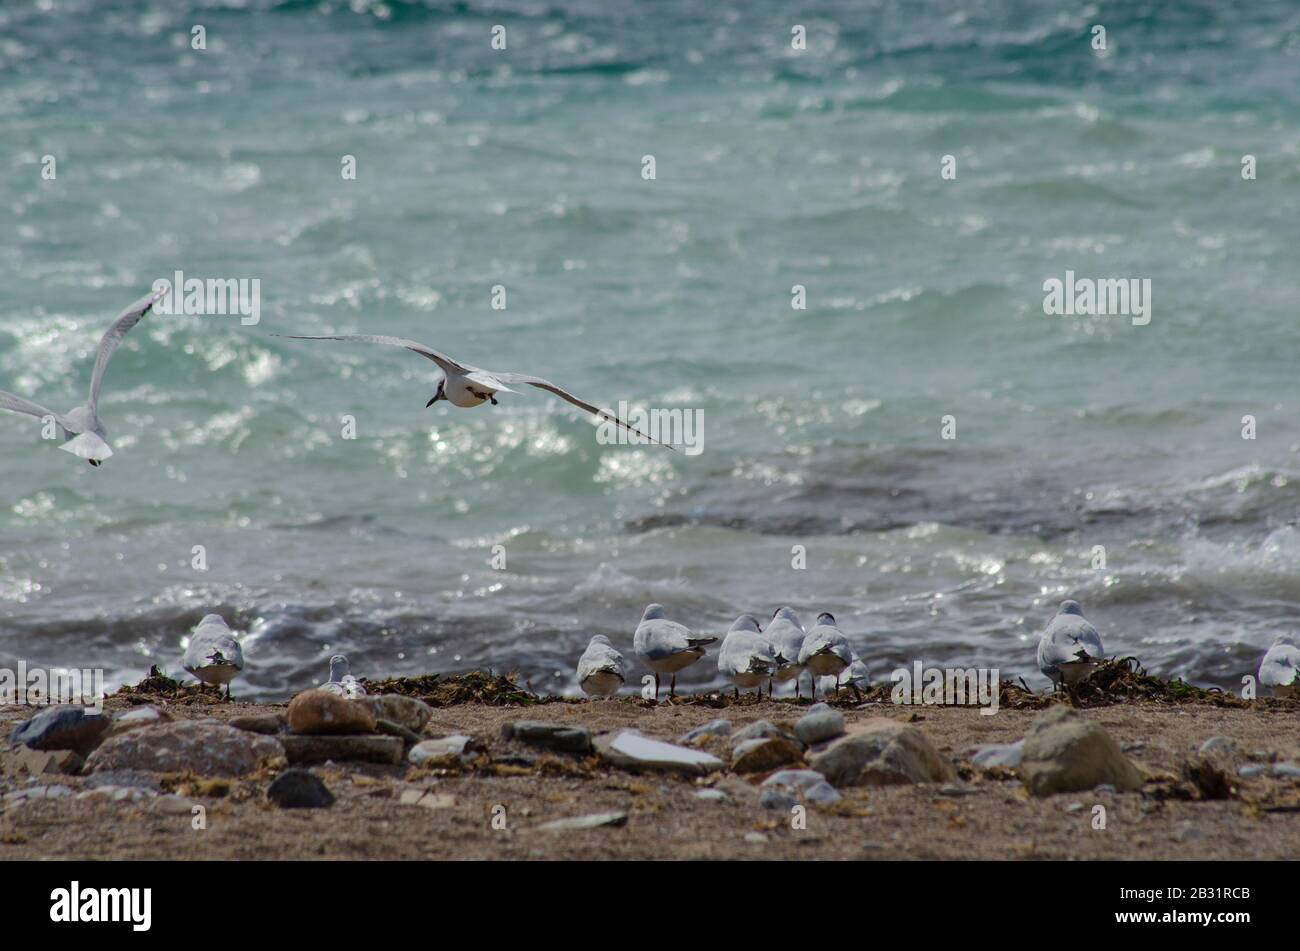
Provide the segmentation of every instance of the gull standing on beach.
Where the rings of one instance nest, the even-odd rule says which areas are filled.
[[[777,655],[777,667],[773,678],[780,683],[794,679],[797,699],[800,694],[799,678],[804,669],[798,659],[806,634],[798,617],[791,607],[783,606],[776,611],[764,634],[775,648]]]
[[[719,649],[718,660],[718,670],[734,684],[737,699],[740,687],[757,687],[757,697],[762,698],[761,686],[765,680],[769,681],[777,664],[775,648],[769,640],[761,634],[758,621],[753,615],[745,614],[737,618],[724,638]]]
[[[367,691],[357,678],[350,673],[349,661],[345,655],[333,655],[330,660],[330,673],[329,680],[319,685],[319,689],[350,699],[354,699],[366,695]]]
[[[1053,683],[1057,690],[1062,684],[1069,686],[1089,677],[1104,655],[1101,639],[1095,627],[1084,618],[1081,607],[1077,601],[1067,600],[1061,603],[1058,612],[1042,635],[1037,650],[1038,667]]]
[[[1282,635],[1277,638],[1264,656],[1259,669],[1259,682],[1272,688],[1274,696],[1287,697],[1300,694],[1300,647],[1292,635]]]
[[[516,393],[507,384],[529,385],[550,392],[605,421],[612,422],[647,441],[672,449],[636,429],[610,412],[585,401],[559,386],[541,378],[522,373],[491,371],[465,364],[415,341],[386,335],[289,335],[289,339],[364,342],[404,348],[423,356],[437,365],[444,375],[432,397],[426,404],[426,408],[443,399],[458,407],[471,408],[486,402],[497,406],[496,394],[500,392]]]
[[[579,660],[577,666],[577,680],[583,692],[589,696],[606,698],[616,694],[626,681],[626,662],[621,652],[614,648],[606,635],[594,635]]]
[[[241,647],[223,618],[215,613],[204,617],[191,635],[183,657],[182,666],[203,684],[226,685],[226,699],[230,700],[230,683],[245,666]]]
[[[98,467],[113,454],[106,432],[98,415],[98,400],[106,370],[116,350],[129,330],[150,311],[162,292],[154,292],[133,304],[121,313],[101,338],[92,375],[87,402],[61,415],[40,405],[0,389],[0,410],[26,414],[41,419],[51,419],[58,427],[64,442],[59,448],[87,461],[93,467]]]
[[[808,632],[802,644],[797,661],[810,672],[812,683],[812,696],[816,699],[817,677],[836,677],[836,686],[838,691],[840,673],[852,663],[853,655],[849,642],[837,627],[834,617],[828,612],[821,612],[813,628]]]
[[[853,652],[851,661],[843,677],[843,685],[852,688],[855,694],[860,696],[860,690],[870,687],[869,671],[866,665],[857,654]]]
[[[684,626],[666,619],[663,607],[653,602],[646,609],[634,635],[634,650],[643,663],[655,672],[655,700],[660,687],[660,675],[666,673],[672,675],[670,698],[675,696],[675,679],[676,673],[696,662],[706,653],[705,647],[719,639],[713,636],[697,636]]]

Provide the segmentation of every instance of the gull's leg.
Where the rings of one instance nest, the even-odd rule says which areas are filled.
[[[657,698],[660,687],[660,676],[657,671],[655,674],[655,699],[657,702]]]
[[[735,693],[734,694],[737,701],[740,699],[739,690],[737,685],[734,689]]]
[[[675,672],[671,676],[670,691],[670,699],[675,697]]]
[[[498,401],[496,400],[495,396],[489,396],[490,404],[494,406],[498,405]]]

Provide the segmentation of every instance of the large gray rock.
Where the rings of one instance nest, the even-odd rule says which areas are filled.
[[[11,744],[22,744],[32,749],[45,751],[58,750],[72,750],[85,757],[98,745],[111,726],[111,718],[78,705],[72,704],[47,707],[13,730],[9,738]]]
[[[855,725],[854,732],[834,742],[824,751],[814,756],[810,763],[812,769],[824,775],[831,784],[838,787],[854,785],[876,786],[928,782],[949,782],[956,779],[956,773],[951,764],[935,750],[923,734],[915,727],[886,718],[874,718]]]
[[[179,721],[150,727],[143,727],[109,738],[88,759],[85,770],[89,773],[116,770],[135,770],[160,773],[191,772],[201,776],[241,776],[254,772],[264,765],[284,765],[286,749],[276,740],[210,721]]]
[[[1084,718],[1070,707],[1058,706],[1037,717],[1024,741],[1020,771],[1025,786],[1036,797],[1062,792],[1089,790],[1099,785],[1108,784],[1122,791],[1136,790],[1143,785],[1143,776],[1136,766],[1124,755],[1116,741],[1098,725]]]

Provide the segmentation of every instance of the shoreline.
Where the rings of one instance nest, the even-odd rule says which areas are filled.
[[[618,768],[596,755],[543,750],[502,732],[507,724],[526,719],[603,734],[628,728],[674,744],[688,731],[723,716],[738,730],[761,719],[789,731],[812,703],[710,694],[673,701],[522,699],[510,679],[478,673],[407,680],[406,688],[429,687],[432,711],[418,738],[469,736],[475,756],[397,765],[348,761],[310,766],[337,800],[324,809],[282,809],[267,800],[267,789],[284,764],[233,779],[176,774],[146,776],[156,786],[114,798],[94,792],[97,776],[11,776],[15,749],[0,754],[0,858],[387,859],[815,859],[1283,859],[1300,853],[1300,779],[1271,775],[1269,764],[1300,761],[1300,700],[1124,700],[1078,708],[1078,715],[1108,732],[1144,773],[1141,788],[1032,795],[1013,769],[973,767],[971,752],[982,745],[1014,743],[1050,708],[1067,705],[1061,698],[1004,708],[989,717],[970,707],[900,707],[879,700],[842,697],[831,704],[852,731],[879,717],[917,728],[956,772],[954,782],[842,787],[840,802],[806,808],[805,828],[794,828],[786,811],[760,805],[762,772],[743,776],[723,767],[692,775]],[[174,721],[281,716],[287,705],[220,701],[187,687],[170,698],[148,689],[145,683],[107,697],[104,710],[115,715],[152,706]],[[1233,750],[1229,793],[1210,799],[1187,778],[1200,748],[1214,736]],[[601,827],[561,831],[542,829],[545,823],[600,813],[622,816]],[[728,757],[727,737],[705,736],[697,748]],[[41,785],[66,787],[60,795],[14,798],[11,794]],[[0,709],[6,732],[33,711],[11,706]],[[1108,816],[1105,830],[1092,827],[1098,805]],[[205,828],[191,828],[194,805],[204,813]],[[1234,768],[1253,766],[1263,775],[1237,776]]]

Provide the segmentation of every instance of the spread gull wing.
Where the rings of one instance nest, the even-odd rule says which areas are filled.
[[[106,370],[116,350],[128,331],[138,323],[152,308],[157,300],[162,296],[162,292],[155,291],[131,305],[119,314],[112,326],[107,330],[101,339],[89,392],[88,404],[92,412],[97,414],[97,404],[100,390]]]
[[[475,372],[478,368],[463,364],[437,351],[411,340],[390,336],[380,335],[287,335],[291,339],[332,340],[354,342],[365,342],[404,348],[421,355],[438,365],[444,373],[458,375]]]
[[[32,402],[5,391],[0,391],[0,409],[27,414],[39,418],[50,416],[62,423],[62,416]]]
[[[548,391],[598,417],[614,423],[654,444],[677,451],[672,447],[646,435],[611,413],[579,398],[563,388],[544,379],[521,373],[505,373],[491,372],[492,376],[505,383],[514,383],[530,385]]]

